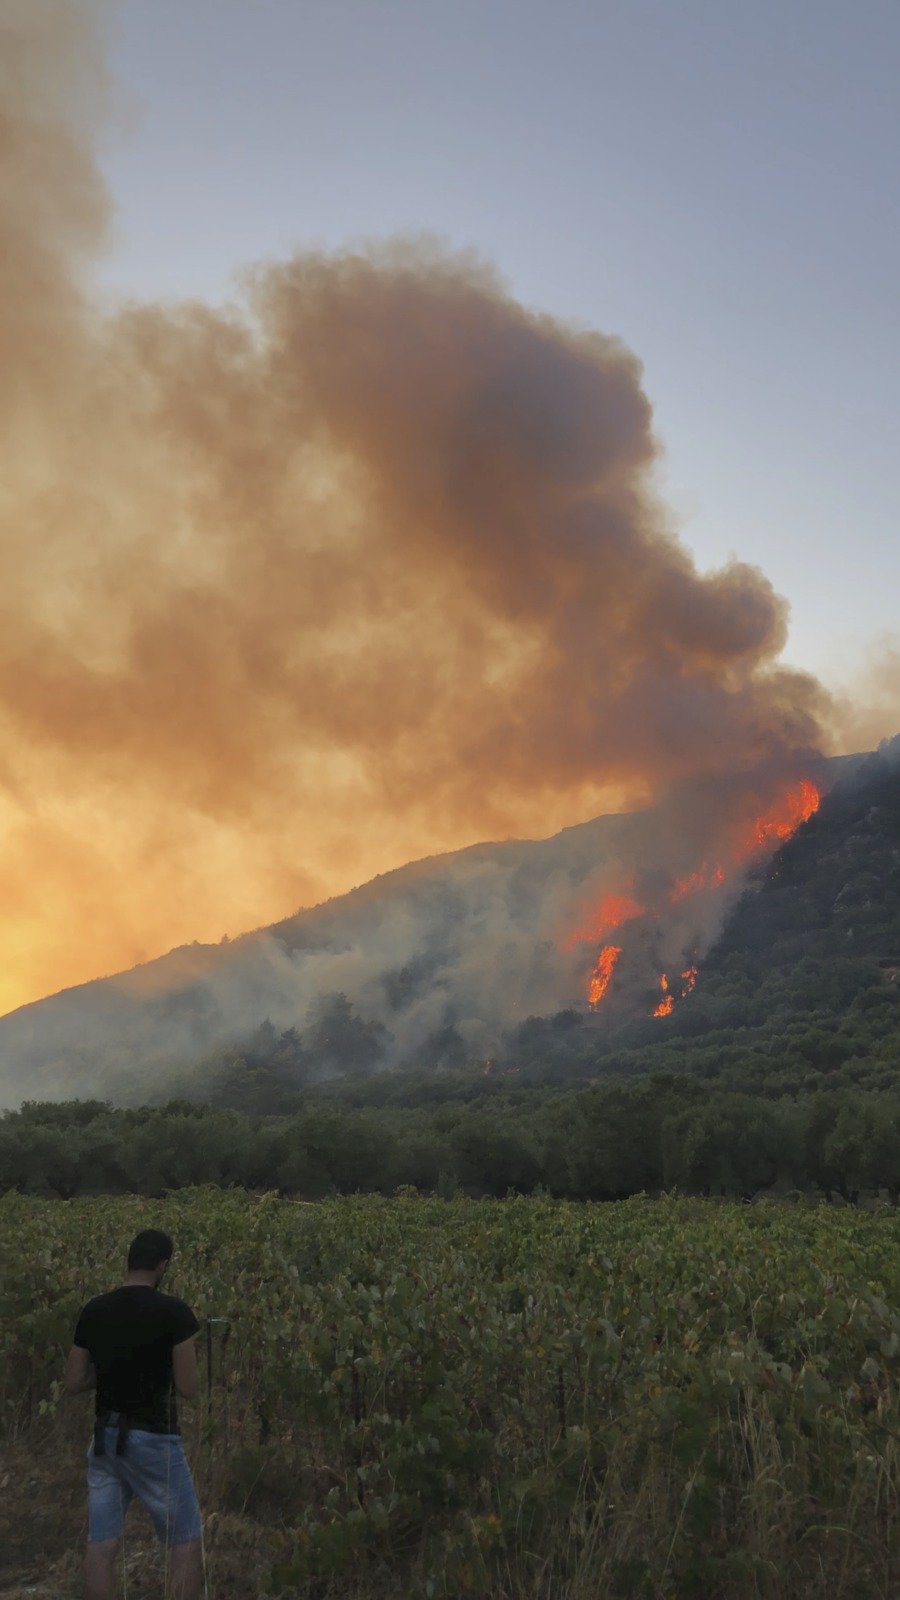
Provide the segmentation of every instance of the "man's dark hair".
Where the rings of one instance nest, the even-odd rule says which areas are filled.
[[[162,1262],[170,1259],[173,1253],[173,1243],[170,1237],[160,1230],[148,1229],[140,1231],[133,1240],[129,1248],[127,1261],[128,1269],[138,1271],[152,1271]]]

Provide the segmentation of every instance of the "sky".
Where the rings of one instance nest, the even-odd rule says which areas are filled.
[[[554,0],[0,0],[0,427],[6,464],[0,487],[0,1010],[154,956],[175,945],[238,935],[414,859],[487,839],[543,836],[594,815],[703,791],[738,829],[775,795],[753,787],[799,781],[813,752],[868,747],[900,726],[900,578],[894,438],[900,377],[896,171],[900,9],[892,3],[571,3]]]
[[[893,0],[765,0],[753,6],[718,0],[592,0],[126,0],[110,35],[118,109],[101,158],[118,209],[112,251],[102,270],[106,286],[122,295],[227,298],[248,261],[423,230],[485,255],[525,304],[622,337],[641,360],[662,443],[661,484],[686,542],[704,567],[735,555],[759,564],[792,605],[788,658],[841,686],[867,667],[873,643],[896,634],[900,568],[896,426],[900,396],[900,204],[898,198],[900,10]]]

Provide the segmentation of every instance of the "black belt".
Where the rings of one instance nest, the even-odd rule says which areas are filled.
[[[112,1411],[98,1412],[95,1420],[93,1453],[96,1457],[106,1455],[105,1438],[105,1427],[116,1426],[117,1432],[115,1452],[116,1456],[123,1456],[130,1427],[130,1420],[126,1414]]]

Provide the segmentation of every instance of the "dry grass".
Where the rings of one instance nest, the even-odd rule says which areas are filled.
[[[722,1423],[716,1442],[685,1476],[674,1471],[670,1451],[661,1446],[637,1468],[624,1446],[599,1472],[585,1470],[565,1516],[549,1537],[524,1514],[502,1557],[468,1569],[458,1593],[498,1600],[720,1600],[898,1600],[900,1589],[896,1527],[899,1477],[896,1447],[874,1465],[865,1458],[841,1519],[822,1517],[806,1484],[781,1461],[777,1432],[764,1406],[757,1405]],[[0,1455],[0,1600],[79,1600],[81,1547],[85,1534],[84,1419],[71,1416],[33,1426]],[[273,1565],[291,1555],[297,1507],[325,1487],[296,1470],[275,1444],[270,1470],[265,1469],[266,1453],[247,1451],[237,1472],[238,1453],[204,1445],[198,1422],[187,1440],[206,1514],[205,1553],[208,1600],[259,1600]],[[301,1580],[284,1591],[285,1600],[404,1600],[416,1590],[417,1552],[406,1550],[401,1560],[368,1565],[341,1579]],[[164,1589],[163,1556],[140,1506],[129,1513],[119,1584],[121,1600],[161,1597]],[[673,1560],[681,1536],[698,1516],[716,1530],[723,1555],[729,1547],[747,1552],[747,1571],[688,1575]],[[745,1464],[740,1495],[709,1488],[721,1476],[714,1469],[728,1454]],[[876,1525],[871,1520],[873,1498],[881,1510]]]

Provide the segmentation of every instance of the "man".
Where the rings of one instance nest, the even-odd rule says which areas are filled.
[[[89,1525],[84,1584],[84,1600],[111,1600],[114,1588],[115,1557],[128,1505],[135,1494],[149,1510],[158,1536],[167,1548],[167,1567],[173,1600],[198,1600],[202,1570],[200,1513],[178,1426],[175,1393],[191,1401],[199,1388],[194,1337],[199,1325],[185,1302],[160,1292],[159,1285],[171,1261],[173,1245],[167,1234],[152,1229],[139,1232],[129,1248],[125,1285],[90,1300],[79,1315],[65,1373],[64,1388],[73,1395],[96,1386],[96,1415],[94,1435],[88,1458]]]

